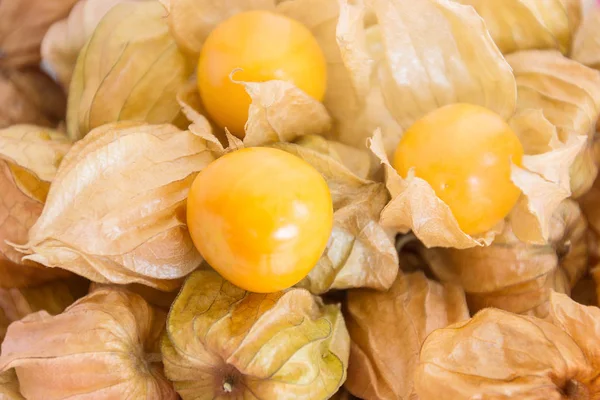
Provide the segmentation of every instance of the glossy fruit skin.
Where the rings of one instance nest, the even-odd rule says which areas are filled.
[[[194,244],[208,263],[227,280],[246,290],[263,293],[279,291],[294,285],[307,275],[316,264],[326,247],[333,226],[333,208],[329,189],[323,177],[309,164],[298,157],[278,149],[256,147],[237,150],[216,160],[198,174],[193,183],[188,196],[187,211],[188,227]]]
[[[237,81],[261,82],[271,80],[282,80],[294,83],[299,88],[321,102],[326,88],[326,61],[317,41],[310,31],[298,21],[267,11],[249,11],[237,14],[218,25],[211,33],[202,47],[197,72],[199,92],[205,108],[215,122],[222,127],[226,127],[241,139],[244,135],[244,126],[248,117],[248,110],[251,100],[242,85],[232,82],[230,76],[234,70],[239,69],[232,77]]]
[[[393,166],[402,177],[406,177],[410,168],[414,168],[416,176],[425,180],[432,186],[438,197],[448,205],[463,231],[472,235],[482,233],[490,229],[508,215],[520,196],[520,190],[511,182],[511,162],[520,166],[523,154],[523,148],[517,136],[502,118],[492,111],[480,106],[468,104],[452,104],[434,110],[413,124],[404,134],[395,152]]]

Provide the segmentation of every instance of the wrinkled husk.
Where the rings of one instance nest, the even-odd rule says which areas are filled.
[[[65,115],[66,98],[59,86],[46,75],[37,68],[27,68],[20,70],[0,69],[0,115],[0,129],[16,124],[34,124],[43,126],[56,127]]]
[[[11,0],[0,2],[0,69],[17,68],[25,66],[36,66],[40,60],[40,44],[48,28],[56,21],[65,17],[77,0]]]
[[[10,370],[0,374],[0,400],[26,400],[21,394],[19,389],[19,385],[16,374],[14,370]]]
[[[385,292],[377,292],[363,289],[349,291],[345,313],[346,321],[351,340],[351,346],[348,376],[345,386],[355,396],[367,400],[379,400],[414,399],[413,375],[418,362],[420,348],[425,339],[432,331],[469,318],[469,313],[463,291],[459,286],[450,284],[441,284],[426,278],[422,272],[416,272],[406,275],[400,275],[390,289]]]
[[[64,88],[68,89],[79,52],[83,47],[104,15],[115,5],[127,1],[136,1],[134,0],[79,0],[72,9],[68,17],[54,23],[46,33],[41,44],[42,63],[53,72]]]
[[[482,16],[493,39],[503,53],[511,53],[519,50],[536,49],[557,49],[566,55],[569,51],[572,40],[581,16],[581,10],[579,1],[562,0],[552,0],[541,3],[537,0],[455,0],[460,3],[473,6],[478,14]]]
[[[175,388],[183,400],[192,399],[234,398],[255,399],[285,398],[294,399],[327,399],[335,393],[345,380],[349,349],[349,339],[339,305],[323,305],[319,298],[302,289],[291,289],[287,291],[267,294],[258,294],[247,292],[230,284],[213,271],[195,271],[188,279],[170,311],[161,349],[167,377],[174,382]]]
[[[578,197],[587,191],[593,183],[597,173],[597,167],[591,159],[590,149],[596,124],[600,110],[600,73],[581,64],[564,57],[557,51],[542,51],[533,50],[518,52],[507,56],[507,60],[513,69],[518,88],[518,110],[540,109],[548,120],[558,128],[559,137],[564,143],[571,134],[588,136],[588,145],[583,149],[571,168],[571,189],[573,197]]]
[[[42,310],[10,325],[2,347],[2,355],[0,359],[0,370],[15,368],[23,395],[28,399],[52,400],[57,399],[112,398],[177,399],[176,394],[170,382],[164,377],[159,352],[159,342],[164,329],[165,313],[152,308],[139,296],[121,289],[104,288],[96,291],[79,300],[57,316],[52,316]]]
[[[67,112],[67,132],[72,139],[80,139],[92,129],[106,123],[123,120],[132,120],[158,124],[172,122],[178,117],[180,109],[175,97],[178,89],[185,83],[193,69],[193,64],[180,51],[168,31],[166,12],[161,5],[153,1],[146,2],[127,2],[114,6],[103,18],[78,57],[70,87]]]
[[[518,240],[508,229],[489,246],[462,250],[437,248],[424,250],[422,254],[429,261],[429,266],[438,279],[444,282],[454,283],[464,287],[470,311],[475,312],[486,307],[494,307],[521,314],[534,315],[543,318],[547,316],[549,296],[552,290],[569,294],[571,289],[587,271],[588,260],[587,239],[587,225],[576,202],[568,200],[561,204],[551,221],[551,231],[550,242],[545,245],[528,244]]]
[[[97,282],[122,284],[140,283],[163,290],[175,290],[181,283],[180,279],[200,265],[201,257],[193,245],[185,223],[186,198],[189,188],[197,173],[214,159],[204,140],[186,131],[181,131],[170,125],[151,125],[129,122],[101,126],[75,144],[63,160],[51,188],[41,216],[29,231],[28,243],[16,248],[29,255],[23,258],[51,267],[61,267]]]
[[[44,128],[27,125],[15,125],[0,131],[0,213],[0,288],[25,287],[35,285],[69,275],[67,271],[59,269],[48,269],[38,264],[22,260],[22,254],[11,247],[7,242],[20,243],[27,241],[29,228],[34,224],[41,213],[48,191],[50,183],[53,179],[60,161],[71,146],[64,134]]]
[[[178,290],[169,292],[165,292],[140,284],[129,284],[127,285],[120,286],[129,291],[137,294],[141,296],[152,306],[168,311],[172,304],[178,294]],[[89,285],[89,293],[103,288],[109,286],[114,287],[117,285],[111,284],[104,284],[93,282]]]
[[[0,343],[4,338],[9,324],[37,311],[45,310],[50,314],[55,315],[60,313],[77,299],[85,294],[86,282],[82,279],[72,279],[67,281],[57,281],[30,288],[15,289],[0,289]]]
[[[600,33],[598,29],[600,22],[600,7],[596,6],[589,11],[585,16],[581,25],[575,36],[570,57],[574,60],[594,69],[600,69]]]
[[[587,307],[577,304],[565,295],[553,293],[550,299],[549,323],[534,317],[521,316],[495,309],[485,309],[468,321],[435,331],[429,336],[422,347],[419,366],[415,375],[415,387],[420,400],[435,400],[446,398],[455,400],[480,398],[491,399],[511,398],[526,399],[595,399],[600,393],[600,387],[597,377],[600,372],[600,310],[595,307]]]

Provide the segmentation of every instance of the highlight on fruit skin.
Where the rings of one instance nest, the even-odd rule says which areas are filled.
[[[316,264],[326,247],[333,225],[333,207],[330,192],[325,180],[312,166],[300,158],[279,149],[259,147],[241,149],[227,154],[216,160],[198,174],[189,192],[187,207],[187,223],[193,242],[208,264],[233,284],[249,291],[263,293],[279,291],[292,286],[305,277]]]
[[[251,101],[243,86],[233,81],[262,82],[272,80],[280,80],[290,82],[318,101],[322,101],[326,87],[326,61],[318,42],[309,30],[299,22],[290,18],[267,11],[256,10],[239,13],[224,21],[213,30],[203,45],[198,64],[197,77],[199,93],[207,112],[218,125],[226,128],[240,138],[244,138],[244,126],[248,117],[248,111]]]
[[[396,150],[393,161],[393,166],[401,176],[406,177],[410,170],[414,169],[415,176],[423,179],[431,185],[437,196],[449,206],[460,227],[465,233],[473,235],[485,232],[504,219],[515,205],[520,195],[520,191],[511,180],[511,164],[520,165],[524,151],[519,139],[502,117],[488,109],[477,105],[460,103],[445,106],[431,112],[414,123],[404,134]]]

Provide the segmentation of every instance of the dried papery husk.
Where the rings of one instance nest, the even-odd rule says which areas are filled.
[[[570,56],[574,60],[596,70],[600,69],[600,33],[597,28],[600,23],[600,8],[596,5],[585,14],[583,21],[575,35]]]
[[[127,1],[137,1],[135,0],[78,0],[67,17],[52,24],[44,36],[41,45],[42,64],[53,72],[63,87],[68,89],[78,56],[80,51],[91,36],[103,16],[115,5]]]
[[[0,201],[0,288],[27,287],[70,275],[66,270],[46,268],[38,264],[21,260],[24,255],[11,247],[7,242],[23,242],[27,240],[29,230],[41,213],[48,192],[49,186],[64,155],[71,146],[65,135],[57,131],[30,125],[16,125],[0,130]]]
[[[19,320],[32,313],[43,310],[54,316],[60,313],[77,299],[85,294],[86,284],[86,280],[74,278],[69,280],[58,281],[52,282],[29,288],[0,289],[0,335],[0,343],[4,338],[9,324]]]
[[[461,4],[473,6],[478,13],[483,18],[494,41],[502,52],[506,54],[520,50],[535,49],[556,49],[567,55],[573,37],[580,19],[581,11],[579,2],[560,0],[552,0],[542,3],[532,0],[456,0]]]
[[[234,286],[212,271],[197,271],[190,275],[170,311],[161,347],[167,377],[174,382],[175,387],[182,399],[245,398],[252,399],[285,397],[303,399],[327,399],[335,393],[345,380],[349,349],[349,339],[339,305],[323,305],[319,298],[302,289],[290,289],[286,291],[267,294],[250,293]]]
[[[15,371],[11,369],[7,371],[0,374],[0,400],[26,400],[21,394],[19,388],[19,383]]]
[[[141,284],[131,284],[119,286],[112,284],[104,284],[93,282],[89,286],[89,293],[107,287],[121,287],[129,291],[137,294],[141,296],[152,306],[168,311],[179,292],[179,288],[176,290],[168,292],[161,291]]]
[[[574,197],[582,195],[592,184],[597,173],[597,166],[585,157],[591,157],[589,148],[592,144],[592,138],[600,110],[600,73],[577,62],[566,58],[557,51],[547,50],[531,50],[514,53],[507,56],[507,60],[513,69],[518,88],[518,110],[539,109],[550,122],[557,127],[560,138],[564,143],[571,134],[588,136],[588,143],[574,162],[571,168],[571,190]]]
[[[187,80],[193,69],[193,64],[178,48],[173,38],[169,33],[165,10],[157,1],[145,1],[141,2],[124,2],[113,7],[102,19],[90,39],[81,51],[77,61],[70,86],[67,113],[67,132],[72,139],[80,139],[92,129],[107,123],[118,121],[133,120],[159,124],[173,122],[178,116],[180,108],[176,100],[176,92]]]
[[[349,291],[344,314],[351,340],[350,361],[345,387],[354,395],[365,400],[379,400],[414,399],[413,375],[418,363],[419,352],[422,344],[431,331],[470,318],[463,291],[459,286],[451,284],[443,284],[427,279],[421,271],[405,275],[400,275],[388,292],[379,292],[362,289]]]
[[[56,127],[65,116],[66,98],[60,87],[49,77],[37,68],[26,68],[22,69],[0,69],[0,113],[0,129],[17,124],[32,124],[52,127]]]
[[[344,289],[356,287],[366,287],[381,290],[385,290],[391,286],[398,272],[398,259],[393,240],[394,236],[392,232],[382,227],[379,221],[379,214],[389,198],[385,186],[381,183],[363,179],[354,174],[339,161],[327,154],[302,145],[286,143],[278,143],[273,146],[302,158],[320,172],[327,182],[332,197],[334,212],[334,226],[326,249],[314,268],[298,285],[316,294],[320,294],[332,289]]]
[[[10,325],[2,347],[0,369],[15,368],[23,395],[28,399],[41,399],[48,400],[70,398],[76,399],[93,398],[120,398],[177,399],[171,383],[163,376],[163,368],[160,362],[159,343],[165,324],[165,313],[150,306],[140,296],[121,289],[104,288],[96,291],[79,300],[59,315],[53,316],[42,310]]]
[[[534,315],[542,318],[547,316],[548,308],[547,301],[552,290],[569,293],[572,288],[586,272],[588,263],[588,254],[586,237],[587,225],[577,204],[570,199],[560,204],[551,221],[551,230],[550,243],[543,245],[532,244],[521,241],[508,229],[489,246],[462,250],[437,248],[423,250],[422,252],[435,276],[443,282],[456,283],[464,288],[471,313],[487,307],[495,307],[516,313]]]
[[[597,397],[600,390],[597,380],[599,370],[598,361],[599,357],[600,311],[595,307],[586,307],[578,304],[565,295],[553,293],[550,299],[550,312],[548,322],[529,316],[522,316],[495,309],[485,309],[468,321],[435,331],[427,338],[421,350],[420,363],[415,376],[416,392],[421,400],[432,400],[441,398],[462,399],[484,398],[555,399],[592,399]]]
[[[36,66],[40,60],[40,44],[48,28],[55,22],[65,17],[77,0],[13,0],[11,1],[2,1],[0,5],[0,68],[4,69],[11,68],[19,68],[25,66]]]
[[[150,125],[132,122],[123,122],[101,126],[94,130],[82,140],[76,143],[62,161],[40,217],[30,230],[27,243],[16,247],[27,255],[24,259],[35,261],[50,267],[59,267],[76,273],[96,282],[121,284],[138,283],[164,290],[175,290],[181,283],[181,278],[188,274],[200,264],[201,257],[193,245],[185,222],[187,193],[196,174],[214,159],[204,140],[187,131],[182,131],[170,125]]]

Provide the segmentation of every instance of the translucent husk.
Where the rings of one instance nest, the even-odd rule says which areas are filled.
[[[302,289],[290,289],[284,292],[261,294],[247,292],[232,285],[212,270],[195,271],[190,275],[170,311],[166,331],[162,341],[162,349],[167,377],[173,381],[176,389],[182,399],[244,398],[251,399],[268,398],[327,399],[335,393],[345,380],[349,349],[349,339],[339,305],[324,305],[319,298]]]

